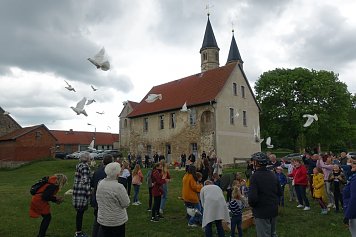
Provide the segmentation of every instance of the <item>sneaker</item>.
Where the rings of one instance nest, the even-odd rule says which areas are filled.
[[[139,201],[135,202],[139,205],[143,204]]]
[[[153,217],[151,218],[151,222],[159,222],[159,218]]]
[[[333,205],[334,204],[330,203],[326,206],[329,208],[333,207]]]
[[[307,206],[302,210],[306,211],[310,210],[310,207]]]
[[[300,203],[297,207],[297,208],[301,208],[305,206],[301,205]]]
[[[88,235],[82,232],[78,232],[80,233],[75,233],[75,236],[73,237],[88,237]]]
[[[328,211],[327,209],[322,209],[321,214],[325,215],[329,212]]]
[[[139,205],[137,202],[135,202],[131,204],[134,205],[136,206]]]
[[[151,208],[148,208],[147,211],[150,212],[151,212]]]
[[[194,224],[192,224],[188,223],[188,227],[198,227],[198,225]]]

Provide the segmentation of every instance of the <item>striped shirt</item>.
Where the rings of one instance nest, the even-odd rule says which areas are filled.
[[[228,208],[231,212],[232,216],[242,215],[242,211],[245,206],[241,200],[232,199],[229,203],[228,206]]]

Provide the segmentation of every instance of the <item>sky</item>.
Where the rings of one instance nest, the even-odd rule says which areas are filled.
[[[200,51],[207,21],[207,10],[210,14],[210,19],[220,51],[220,66],[225,65],[228,54],[233,29],[239,50],[244,63],[244,70],[252,87],[262,73],[277,68],[290,68],[303,67],[311,69],[333,71],[339,74],[339,79],[346,84],[350,93],[356,93],[356,81],[354,74],[356,63],[356,0],[224,0],[129,0],[82,1],[66,0],[59,1],[37,0],[32,1],[10,0],[2,0],[0,11],[0,106],[6,111],[23,127],[41,124],[45,124],[49,129],[119,133],[119,115],[123,107],[123,102],[128,100],[140,102],[153,86],[188,76],[200,72]],[[108,71],[98,70],[86,59],[95,55],[104,46],[112,68]],[[97,102],[85,107],[89,117],[77,115],[70,108],[80,101],[84,96]],[[65,90],[65,79],[76,89],[76,92]],[[98,90],[94,92],[89,85],[94,85]],[[95,112],[105,112],[102,115]]]

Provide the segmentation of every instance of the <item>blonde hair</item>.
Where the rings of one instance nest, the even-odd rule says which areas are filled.
[[[168,172],[168,169],[167,164],[164,159],[159,162],[162,166],[162,173],[164,177]]]
[[[129,167],[129,163],[128,162],[124,160],[122,163],[122,169],[128,168]]]
[[[60,190],[66,183],[68,179],[67,178],[64,174],[54,174],[54,177],[55,175],[57,179],[56,181],[56,185],[60,186],[59,187]]]
[[[233,187],[232,196],[233,199],[241,200],[242,199],[242,195],[239,188],[237,187]]]
[[[137,175],[137,174],[141,168],[139,164],[136,164],[132,173],[133,176]]]

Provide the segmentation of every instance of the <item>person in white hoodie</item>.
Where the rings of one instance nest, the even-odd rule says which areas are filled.
[[[201,203],[204,211],[203,213],[202,226],[205,230],[205,237],[213,237],[212,230],[212,223],[215,222],[218,234],[218,237],[224,237],[224,231],[222,223],[222,219],[229,223],[231,222],[227,205],[222,191],[219,186],[213,185],[213,181],[205,180],[205,186],[201,189],[200,194]]]
[[[99,182],[97,189],[96,197],[98,205],[98,215],[97,220],[100,225],[99,235],[107,237],[116,236],[125,237],[125,224],[128,220],[128,217],[126,209],[130,204],[130,200],[125,188],[122,184],[118,183],[117,179],[121,170],[120,163],[114,162],[106,165],[105,170],[107,177]]]

